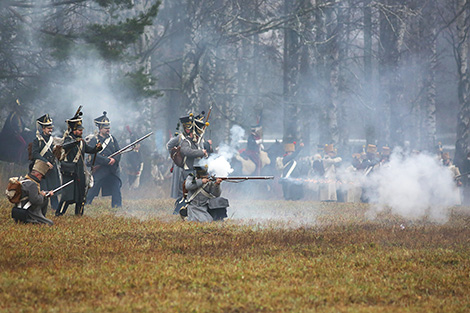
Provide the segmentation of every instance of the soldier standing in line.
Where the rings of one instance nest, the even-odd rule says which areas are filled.
[[[334,148],[333,144],[325,145],[324,152],[325,150],[325,155],[323,159],[323,163],[325,171],[324,177],[326,181],[324,185],[323,183],[320,188],[320,201],[325,201],[336,202],[338,198],[337,197],[337,184],[336,169],[339,163],[342,162],[342,158],[338,157]]]
[[[443,154],[442,152],[442,164],[450,170],[454,179],[454,181],[456,185],[456,187],[460,187],[462,186],[461,179],[460,181],[461,174],[459,168],[453,164],[451,157],[450,159],[450,155],[448,152],[444,152]],[[457,195],[454,200],[454,204],[457,205],[461,205],[462,203],[460,193],[460,189]]]
[[[462,187],[462,205],[466,206],[470,206],[470,153],[467,153],[466,158],[461,162],[460,166]]]
[[[384,166],[388,163],[390,162],[391,151],[390,147],[386,146],[384,146],[383,148],[382,146],[382,151],[381,155],[380,166]]]
[[[296,142],[284,144],[285,155],[284,155],[282,160],[283,166],[281,178],[281,182],[283,191],[283,195],[285,200],[299,200],[303,198],[304,194],[303,186],[303,182],[295,180],[296,177],[297,179],[300,175],[299,167],[296,159],[304,146],[301,142],[298,149],[296,149]]]
[[[137,143],[132,151],[126,153],[125,158],[125,169],[128,179],[129,189],[134,190],[139,188],[140,184],[140,180],[143,169],[144,164],[141,152],[140,151],[140,143]],[[136,140],[134,137],[130,137],[132,142]]]
[[[184,181],[183,176],[183,169],[177,165],[173,162],[171,170],[172,175],[171,184],[171,192],[170,196],[175,199],[180,199],[183,195],[183,185]],[[167,142],[166,147],[169,153],[171,153],[172,149],[178,147],[185,138],[180,132],[175,132],[174,136]]]
[[[67,209],[70,204],[75,203],[75,215],[83,215],[86,198],[86,193],[91,181],[91,175],[87,171],[84,158],[86,153],[91,154],[99,152],[102,148],[101,144],[97,143],[95,147],[89,146],[82,137],[83,133],[82,119],[81,116],[80,108],[72,119],[66,120],[68,128],[64,135],[64,140],[63,147],[64,157],[61,163],[61,171],[64,183],[74,180],[72,184],[63,189],[59,208],[56,212],[56,216],[60,216],[66,213]]]
[[[206,158],[208,157],[208,153],[204,148],[204,143],[202,139],[204,132],[206,124],[204,123],[202,114],[196,117],[195,118],[191,112],[191,115],[180,118],[182,124],[184,129],[184,138],[181,142],[181,154],[184,159],[183,170],[183,180],[185,180],[188,175],[194,171],[194,165],[195,161],[205,157]]]
[[[60,176],[57,159],[53,152],[55,147],[54,140],[52,135],[53,127],[53,123],[48,114],[46,114],[37,119],[37,125],[42,127],[42,132],[36,131],[36,137],[33,141],[31,147],[31,158],[30,169],[32,169],[37,162],[41,161],[48,166],[49,170],[41,180],[41,186],[42,190],[53,190],[60,186]],[[51,206],[54,211],[58,210],[59,204],[57,194],[50,197]]]
[[[260,175],[261,171],[262,165],[260,154],[262,150],[262,145],[261,141],[262,135],[262,126],[258,124],[259,125],[252,126],[250,130],[250,134],[247,140],[247,147],[243,154],[247,156],[248,158],[252,160],[256,167],[255,171],[255,175]]]
[[[102,190],[102,196],[112,196],[112,207],[121,207],[122,205],[121,187],[122,183],[120,177],[119,164],[121,156],[120,154],[113,157],[108,157],[113,153],[120,149],[119,145],[115,137],[110,134],[110,121],[107,116],[107,112],[103,112],[103,115],[95,119],[94,121],[99,130],[98,134],[91,138],[89,144],[92,146],[101,143],[103,149],[98,153],[96,155],[96,161],[93,165],[93,156],[91,162],[94,181],[94,185],[89,191],[87,198],[87,204],[91,204],[94,198],[99,195],[100,190]]]

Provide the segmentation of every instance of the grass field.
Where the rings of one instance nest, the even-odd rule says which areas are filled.
[[[33,225],[17,225],[10,219],[10,204],[5,201],[0,201],[0,312],[470,312],[470,215],[468,209],[450,208],[450,220],[444,224],[436,224],[425,220],[409,221],[383,213],[373,221],[366,220],[367,204],[329,204],[313,202],[259,201],[231,201],[231,220],[223,223],[201,224],[183,222],[171,213],[172,200],[125,200],[123,209],[110,210],[110,199],[99,199],[91,206],[86,207],[85,216],[77,218],[70,213],[60,218],[51,217],[56,224],[52,227]]]

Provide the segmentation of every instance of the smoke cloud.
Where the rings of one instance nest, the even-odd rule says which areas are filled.
[[[445,222],[448,219],[447,208],[458,203],[459,197],[459,192],[453,179],[452,173],[450,169],[441,165],[435,156],[422,153],[408,156],[404,156],[400,150],[396,149],[393,154],[389,163],[371,174],[370,179],[366,181],[366,185],[372,192],[367,193],[372,202],[377,204],[372,206],[368,216],[373,217],[388,208],[393,214],[397,214],[405,218],[413,219],[428,218],[435,221]]]
[[[239,145],[240,140],[244,137],[245,133],[244,129],[237,125],[234,125],[230,130],[230,144],[221,144],[216,154],[211,155],[207,160],[208,170],[210,173],[216,176],[227,176],[234,171],[232,167],[231,168],[230,162],[233,157],[237,152]]]

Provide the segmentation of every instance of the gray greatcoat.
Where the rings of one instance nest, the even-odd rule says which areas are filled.
[[[173,164],[172,178],[171,185],[171,197],[175,199],[180,199],[183,195],[183,189],[182,189],[184,181],[183,174],[183,169],[175,164]],[[166,147],[169,152],[171,152],[171,148],[178,147],[184,138],[182,134],[177,135],[179,136],[175,136],[170,139],[167,144]]]
[[[181,143],[181,153],[185,160],[183,170],[184,168],[184,179],[192,172],[194,171],[194,165],[195,161],[200,159],[204,157],[203,147],[203,143],[202,139],[199,144],[195,142],[189,138],[184,138]]]
[[[209,222],[214,221],[210,213],[209,214],[208,202],[210,198],[200,192],[193,198],[193,193],[197,192],[202,186],[206,192],[213,195],[213,196],[218,197],[221,195],[221,190],[220,185],[215,184],[212,180],[203,186],[202,179],[196,178],[192,175],[189,175],[185,182],[185,186],[188,191],[187,199],[194,198],[188,203],[188,221]]]
[[[15,206],[12,210],[12,216],[15,220],[15,221],[19,220],[27,223],[44,224],[53,225],[53,222],[45,217],[47,213],[48,201],[47,197],[43,196],[40,192],[40,181],[36,177],[27,175],[22,182],[22,190],[21,199],[25,199],[19,203],[19,208]],[[26,210],[22,209],[26,206],[29,201],[32,204]]]

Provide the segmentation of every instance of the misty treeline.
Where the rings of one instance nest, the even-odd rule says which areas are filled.
[[[178,117],[188,112],[211,111],[210,126],[206,136],[217,142],[228,141],[230,127],[237,124],[247,129],[261,120],[265,138],[304,142],[311,151],[319,145],[334,143],[340,154],[353,153],[352,139],[361,139],[370,144],[408,147],[412,149],[433,151],[440,140],[455,147],[456,162],[466,156],[470,129],[470,105],[468,80],[470,8],[468,0],[353,0],[339,1],[317,0],[165,0],[160,2],[141,0],[51,0],[47,1],[1,0],[0,5],[0,62],[1,106],[13,109],[17,98],[34,109],[31,119],[52,106],[71,112],[77,101],[77,88],[82,101],[95,102],[80,104],[98,106],[112,102],[118,107],[133,108],[140,123],[161,131],[166,140],[174,132]],[[106,88],[96,91],[112,95],[101,100],[100,96],[89,98],[82,96],[92,88],[93,80],[85,86],[74,85],[77,73],[90,59],[99,60],[106,78]]]

